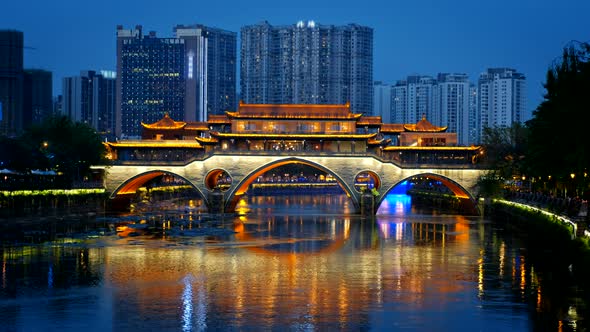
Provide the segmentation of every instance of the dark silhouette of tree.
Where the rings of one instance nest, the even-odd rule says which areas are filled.
[[[89,174],[90,165],[105,164],[105,149],[99,136],[94,129],[84,124],[71,122],[67,117],[50,117],[41,124],[30,127],[20,138],[21,143],[30,151],[34,152],[33,158],[29,155],[26,161],[37,168],[54,170],[62,174],[64,179],[68,182],[79,180]]]
[[[527,127],[515,121],[510,127],[485,127],[482,134],[482,140],[485,150],[486,156],[486,160],[494,171],[490,176],[506,179],[510,179],[514,176],[521,176],[527,173],[525,159],[528,143],[528,137],[529,131]]]
[[[534,175],[545,178],[551,176],[555,179],[567,180],[573,172],[582,181],[590,166],[590,143],[588,139],[590,132],[590,44],[573,42],[564,49],[561,61],[553,65],[548,71],[545,85],[546,92],[543,101],[533,113],[533,117],[527,124],[530,129],[529,148],[527,154],[527,164]]]
[[[15,138],[11,138],[4,136],[0,136],[0,169],[8,169],[12,171],[23,172],[25,173],[33,169],[44,169],[48,166],[40,151],[21,139]]]

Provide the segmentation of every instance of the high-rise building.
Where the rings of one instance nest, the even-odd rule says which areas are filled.
[[[470,83],[469,92],[469,117],[468,124],[469,130],[468,128],[469,133],[468,144],[471,145],[479,144],[480,142],[477,129],[479,121],[477,116],[478,98],[478,90],[476,85]]]
[[[390,119],[392,123],[407,123],[406,121],[408,109],[407,106],[407,89],[408,91],[407,81],[403,80],[398,80],[391,88],[391,110]]]
[[[321,25],[311,21],[305,23],[301,21],[294,25],[272,26],[267,22],[241,27],[241,76],[240,83],[242,100],[249,104],[341,104],[350,103],[352,112],[371,114],[373,98],[373,28],[352,24],[343,26]]]
[[[438,126],[444,126],[448,127],[447,131],[457,133],[457,142],[461,145],[469,145],[469,88],[470,84],[467,74],[457,74],[439,73],[437,76],[434,109],[429,121]]]
[[[111,71],[82,71],[79,76],[69,77],[64,78],[62,86],[62,114],[68,117],[73,121],[87,124],[95,129],[98,133],[107,138],[114,138],[115,125],[116,93],[116,73]]]
[[[391,87],[391,122],[396,123],[414,123],[425,117],[433,124],[440,127],[447,127],[449,132],[457,133],[457,143],[463,145],[469,144],[469,80],[467,74],[459,74],[439,73],[436,79],[429,76],[416,75],[408,76],[405,80],[401,80]]]
[[[423,115],[430,119],[435,116],[434,111],[435,94],[433,96],[436,80],[429,76],[422,76],[415,75],[408,76],[406,80],[400,80],[392,87],[391,98],[391,118],[394,123],[415,123],[422,119]]]
[[[514,69],[506,68],[489,68],[487,71],[481,74],[478,81],[478,91],[479,95],[478,106],[478,136],[481,141],[482,128],[489,127],[507,127],[511,126],[513,122],[524,122],[526,114],[526,80],[525,76]]]
[[[22,131],[23,127],[23,60],[23,32],[12,30],[0,30],[0,134],[11,136],[16,136]]]
[[[22,113],[23,119],[23,130],[35,124],[39,124],[49,117],[53,114],[53,99],[52,95],[53,91],[53,83],[52,72],[39,69],[25,69],[23,77],[23,109]]]
[[[373,98],[373,112],[369,115],[377,116],[381,116],[383,123],[391,123],[391,93],[392,89],[391,85],[377,81],[374,83]]]
[[[234,110],[236,106],[235,78],[236,44],[236,33],[200,25],[182,26],[174,27],[175,37],[169,38],[158,38],[154,31],[144,36],[141,25],[129,30],[117,27],[117,91],[116,130],[117,136],[139,137],[140,122],[151,123],[160,119],[166,111],[173,118],[188,121],[206,121],[208,114],[222,114],[227,110]]]
[[[63,95],[61,94],[56,96],[53,99],[53,114],[56,115],[62,115],[63,113]]]

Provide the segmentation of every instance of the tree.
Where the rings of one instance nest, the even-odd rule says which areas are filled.
[[[91,165],[102,164],[106,162],[105,154],[106,152],[99,136],[94,129],[84,124],[71,122],[67,117],[62,116],[49,118],[41,124],[33,126],[26,131],[21,138],[22,143],[32,151],[36,151],[36,157],[32,161],[37,167],[42,166],[47,169],[52,169],[63,174],[64,178],[69,182],[82,179],[84,176],[88,175]]]
[[[492,169],[494,169],[493,174],[488,175],[491,177],[510,179],[515,175],[520,176],[527,173],[525,161],[525,157],[527,149],[529,129],[516,121],[509,127],[485,127],[482,134],[482,139],[486,154],[487,161]]]
[[[33,169],[43,169],[47,166],[46,161],[39,150],[34,148],[27,142],[21,139],[11,138],[4,136],[0,136],[0,169],[4,168],[25,173]]]
[[[582,180],[590,167],[590,145],[588,141],[590,126],[590,44],[573,42],[564,49],[561,61],[553,65],[548,71],[545,86],[546,92],[543,101],[533,113],[533,117],[527,124],[530,129],[529,149],[527,156],[527,163],[533,174],[540,177],[567,180],[573,174]]]

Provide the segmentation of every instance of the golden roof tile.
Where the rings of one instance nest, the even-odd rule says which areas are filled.
[[[261,139],[363,139],[367,139],[374,138],[378,133],[362,134],[287,134],[267,133],[262,134],[252,133],[223,133],[212,131],[209,133],[213,136],[221,138],[228,138]]]
[[[161,120],[151,124],[146,124],[142,122],[141,121],[141,125],[145,128],[150,129],[183,129],[186,124],[186,122],[179,121],[175,121],[171,118],[170,117],[168,113],[166,112]]]
[[[404,124],[404,129],[408,131],[419,132],[442,132],[446,131],[447,127],[441,127],[435,126],[432,124],[427,120],[425,115],[423,115],[422,119],[415,124]]]
[[[192,148],[201,149],[204,147],[197,142],[192,140],[142,140],[138,141],[130,140],[125,140],[121,141],[115,142],[110,142],[104,143],[110,148],[149,148],[147,147],[156,148]]]

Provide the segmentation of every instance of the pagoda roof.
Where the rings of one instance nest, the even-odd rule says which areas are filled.
[[[385,123],[381,125],[380,131],[383,133],[400,133],[404,131],[404,124],[393,124]]]
[[[391,139],[369,139],[367,142],[367,144],[372,145],[386,145],[390,143],[391,141]]]
[[[240,118],[279,119],[358,119],[363,115],[360,113],[351,113],[349,103],[343,105],[305,104],[246,104],[240,103],[239,107],[237,112],[226,112],[229,118]]]
[[[163,118],[156,122],[151,124],[148,124],[141,122],[141,124],[144,128],[149,129],[183,129],[186,124],[186,122],[180,121],[175,121],[171,118],[170,117],[168,113],[166,111]]]
[[[415,124],[404,124],[404,128],[406,131],[417,132],[442,132],[446,131],[447,127],[441,127],[435,126],[427,120],[425,114],[420,121],[419,121]]]
[[[201,149],[204,147],[197,142],[192,140],[122,140],[124,141],[113,142],[109,142],[103,143],[109,148],[145,148],[149,147],[154,148],[190,148]]]
[[[213,131],[209,133],[214,137],[225,138],[260,139],[362,139],[367,140],[375,137],[378,133],[360,134],[289,134],[267,133],[222,133]]]
[[[383,148],[384,151],[415,151],[419,150],[436,151],[476,151],[480,149],[480,146],[388,146]]]
[[[218,139],[217,139],[213,137],[195,137],[196,141],[202,144],[214,144],[218,142]]]
[[[382,125],[382,120],[381,116],[362,116],[357,122],[357,126],[377,126]]]
[[[208,115],[208,121],[206,121],[210,124],[231,124],[231,122],[227,115],[225,114],[221,115]]]
[[[209,129],[208,124],[207,122],[188,122],[184,128],[186,130],[206,131],[210,130]]]

